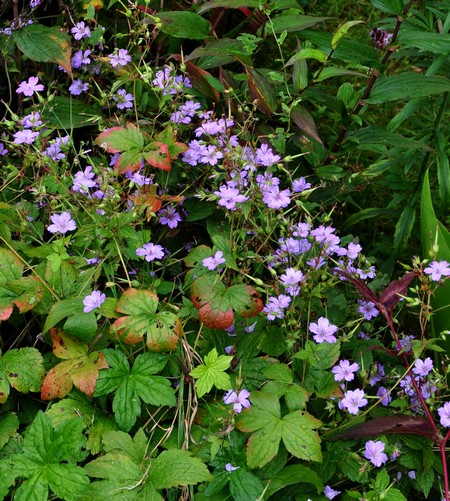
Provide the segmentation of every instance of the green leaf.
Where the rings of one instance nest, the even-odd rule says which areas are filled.
[[[0,404],[6,401],[10,391],[10,386],[22,393],[35,392],[39,391],[40,386],[45,373],[42,355],[37,349],[30,347],[26,347],[18,349],[12,349],[0,358]]]
[[[245,66],[245,71],[247,75],[248,87],[250,95],[252,100],[257,102],[257,108],[263,113],[269,115],[276,111],[277,107],[277,98],[273,86],[261,72],[253,68]]]
[[[414,47],[422,51],[427,51],[435,54],[448,55],[450,52],[450,34],[446,33],[430,32],[426,32],[415,29],[402,28],[399,32],[397,42],[408,47]]]
[[[450,170],[449,159],[447,153],[447,136],[441,131],[437,131],[437,142],[436,146],[437,154],[436,160],[437,166],[437,174],[439,186],[439,192],[442,208],[446,211],[450,206]]]
[[[239,0],[211,0],[206,3],[199,8],[198,14],[202,14],[210,9],[222,7],[225,8],[237,9],[241,7],[254,8],[258,8],[261,4],[261,0],[245,0],[247,1]]]
[[[336,77],[349,76],[362,77],[367,78],[366,74],[356,71],[338,67],[332,66],[327,66],[317,72],[314,78],[314,82],[320,82],[330,78]]]
[[[403,4],[402,0],[371,0],[372,5],[376,8],[384,12],[391,14],[400,15],[403,10]]]
[[[323,492],[324,488],[324,485],[321,479],[315,471],[301,464],[296,464],[287,466],[270,478],[270,483],[267,492],[269,496],[289,485],[305,483],[313,484],[316,488],[318,494]]]
[[[285,31],[290,32],[301,31],[318,24],[328,19],[333,19],[330,17],[316,17],[305,15],[283,14],[272,17],[273,30],[277,35]]]
[[[419,196],[417,193],[412,196],[407,205],[404,209],[396,225],[394,235],[394,257],[398,256],[398,253],[403,249],[407,242],[411,234],[412,229],[414,225],[416,209]]]
[[[217,350],[214,347],[205,357],[204,364],[197,366],[194,370],[190,372],[190,375],[196,379],[195,387],[199,398],[210,391],[213,386],[219,389],[227,390],[231,388],[231,383],[229,375],[225,372],[229,367],[233,357],[224,355],[218,356]]]
[[[208,21],[195,13],[187,11],[168,11],[164,12],[159,12],[153,16],[150,16],[150,19],[145,19],[144,23],[152,24],[156,24],[160,31],[176,38],[183,38],[193,40],[203,40],[209,36],[210,29],[210,25]]]
[[[4,248],[0,248],[0,285],[3,286],[7,285],[8,282],[16,280],[22,278],[23,269],[23,265],[21,261],[18,256],[9,250]]]
[[[274,381],[281,382],[287,384],[293,384],[293,377],[291,369],[287,365],[283,364],[277,364],[275,363],[265,368],[263,372],[265,377]]]
[[[116,451],[112,452],[109,452],[105,455],[99,457],[85,465],[84,469],[90,477],[108,479],[113,480],[119,484],[125,482],[123,485],[131,485],[131,483],[135,484],[142,477],[142,473],[139,467],[132,459],[122,452]]]
[[[63,326],[63,331],[69,335],[77,338],[83,341],[88,342],[92,342],[97,334],[97,324],[96,315],[94,312],[88,313],[81,312],[74,315],[69,316]]]
[[[83,298],[72,298],[70,299],[62,300],[52,305],[52,306],[44,324],[43,333],[47,332],[65,318],[77,314],[83,314]]]
[[[167,489],[174,487],[196,484],[202,482],[210,481],[212,478],[205,464],[198,457],[193,457],[189,451],[174,449],[164,451],[155,459],[152,462],[150,471],[149,480],[156,489]]]
[[[94,395],[100,396],[115,392],[113,403],[113,409],[118,427],[124,431],[128,431],[135,423],[141,412],[141,400],[148,404],[160,406],[164,405],[173,406],[177,404],[174,391],[167,379],[160,376],[153,376],[154,373],[159,371],[166,365],[167,357],[153,353],[145,353],[138,356],[131,371],[125,355],[120,350],[103,350],[110,368],[101,370]]]
[[[230,473],[229,478],[230,492],[234,500],[235,501],[244,501],[260,499],[265,487],[262,481],[255,475],[243,468],[240,468]],[[266,482],[270,485],[270,480]]]
[[[143,343],[145,337],[147,347],[152,351],[162,352],[175,350],[182,332],[181,320],[174,314],[166,311],[156,313],[158,305],[158,299],[157,295],[147,290],[138,290],[131,288],[124,292],[117,304],[116,309],[117,312],[127,314],[117,319],[110,328],[111,332],[127,344],[134,345]]]
[[[285,66],[289,66],[293,64],[297,61],[308,59],[314,59],[322,63],[326,61],[328,57],[327,54],[320,50],[316,49],[306,48],[308,49],[302,49],[289,59]]]
[[[241,413],[236,425],[239,430],[246,432],[254,432],[247,443],[247,463],[250,468],[260,468],[274,458],[278,451],[281,439],[288,451],[296,457],[311,461],[322,461],[319,436],[314,430],[320,426],[321,422],[309,414],[301,411],[292,412],[282,417],[278,398],[270,393],[252,392],[252,406]]]
[[[13,32],[13,38],[19,49],[29,58],[34,61],[41,62],[53,62],[61,66],[72,79],[71,56],[71,40],[67,33],[61,31],[59,27],[48,27],[38,23],[33,23]]]
[[[11,412],[0,417],[0,451],[3,447],[16,432],[18,430],[20,423],[18,418],[16,414]]]
[[[348,134],[348,138],[358,144],[357,149],[362,150],[366,150],[373,146],[377,147],[382,146],[391,146],[407,150],[418,150],[430,151],[431,149],[426,143],[408,138],[398,133],[391,132],[380,126],[368,126]]]
[[[52,100],[48,102],[42,112],[43,121],[52,128],[70,130],[82,127],[91,126],[94,118],[101,115],[101,108],[95,105],[89,104],[71,97],[57,96],[53,96]]]
[[[331,46],[333,50],[335,50],[339,42],[348,32],[353,26],[363,23],[365,21],[355,20],[354,21],[350,21],[346,22],[339,26],[336,32],[333,36],[331,43]]]
[[[391,101],[416,98],[438,94],[450,91],[450,80],[443,76],[428,76],[417,73],[404,73],[378,78],[373,87],[369,97],[364,101],[369,104],[378,104]]]

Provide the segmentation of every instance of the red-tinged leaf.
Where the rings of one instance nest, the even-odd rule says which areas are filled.
[[[76,341],[68,336],[60,329],[52,328],[50,332],[53,348],[53,353],[59,358],[64,360],[49,371],[42,382],[41,391],[41,398],[46,401],[58,398],[64,398],[71,390],[74,384],[81,391],[92,398],[99,373],[99,369],[109,368],[103,353],[94,351],[88,354],[88,345]]]
[[[167,171],[171,171],[171,157],[169,153],[169,146],[163,142],[157,141],[153,141],[146,146],[142,154],[142,158],[146,161],[145,162],[154,167]]]
[[[110,153],[117,153],[130,150],[142,151],[144,147],[144,133],[139,130],[134,124],[128,122],[126,128],[120,127],[113,127],[103,132],[95,139],[95,143],[103,148]]]
[[[318,133],[316,125],[314,120],[310,113],[303,107],[296,106],[291,109],[291,117],[292,121],[296,124],[303,133],[310,138],[314,139],[323,145],[322,141]]]
[[[374,292],[358,278],[354,276],[343,270],[336,268],[335,267],[334,271],[339,274],[343,276],[352,283],[356,286],[361,295],[365,300],[372,301],[377,307],[380,303],[378,298]]]
[[[406,272],[401,279],[397,280],[393,280],[382,292],[379,297],[380,302],[383,304],[389,314],[391,314],[395,306],[401,299],[400,295],[405,295],[409,286],[411,282],[415,276],[415,272]]]
[[[157,313],[158,299],[157,295],[147,290],[138,290],[131,288],[126,291],[119,300],[117,304],[116,311],[126,314],[115,321],[111,327],[110,332],[125,343],[133,346],[139,344],[146,342],[147,347],[152,351],[159,352],[171,351],[175,349],[182,334],[182,325],[180,319],[173,313],[164,311]]]
[[[139,170],[142,166],[143,154],[141,151],[134,150],[130,150],[120,154],[115,163],[114,168],[118,173],[123,174],[130,171],[135,171]]]
[[[225,329],[234,324],[234,313],[246,317],[252,317],[258,314],[262,311],[263,307],[262,301],[259,299],[257,291],[250,286],[243,284],[234,285],[228,288],[221,282],[219,276],[216,274],[209,273],[196,279],[192,284],[190,290],[191,299],[194,305],[198,310],[199,318],[207,327],[218,329]]]
[[[176,139],[177,134],[173,130],[171,126],[168,126],[163,130],[154,136],[156,140],[165,144],[168,146],[168,151],[171,159],[175,159],[178,155],[182,153],[188,149],[187,145],[181,142],[177,142]]]
[[[210,82],[212,82],[214,78],[209,72],[203,69],[189,61],[185,61],[186,71],[192,84],[193,88],[209,99],[216,102],[220,100],[220,94],[217,89],[212,86]],[[181,55],[174,55],[173,58],[179,61],[181,60]]]
[[[358,439],[373,436],[388,434],[414,434],[419,435],[433,439],[435,438],[434,431],[432,427],[426,418],[399,415],[397,416],[386,416],[378,418],[355,425],[330,438],[332,440]]]
[[[0,319],[1,321],[5,321],[8,320],[13,312],[13,306],[6,306],[0,305]]]
[[[277,110],[277,100],[275,92],[272,85],[270,83],[258,70],[249,67],[245,67],[248,80],[248,86],[251,98],[257,103],[256,105],[259,111],[266,115],[270,115]]]

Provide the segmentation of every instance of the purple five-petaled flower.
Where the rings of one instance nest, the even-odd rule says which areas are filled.
[[[438,262],[436,261],[432,261],[429,266],[424,269],[424,273],[431,276],[432,281],[439,281],[442,276],[450,276],[450,266],[447,261],[443,260]]]
[[[248,408],[251,404],[248,398],[250,397],[250,393],[247,389],[243,389],[236,393],[236,392],[230,389],[226,393],[223,399],[225,404],[233,404],[233,409],[235,413],[240,413],[243,408]]]
[[[354,415],[358,414],[360,406],[361,408],[368,404],[368,400],[365,397],[364,391],[360,389],[350,390],[344,393],[344,397],[341,401],[341,408],[346,409],[349,413]]]
[[[202,264],[205,267],[209,270],[215,270],[218,266],[222,264],[226,261],[224,257],[223,256],[223,252],[221,251],[217,251],[214,255],[207,258],[203,259]]]
[[[338,331],[338,327],[330,323],[328,319],[324,317],[320,317],[316,323],[314,322],[309,324],[309,331],[315,335],[313,337],[316,342],[320,344],[321,343],[326,342],[331,344],[336,342],[337,338],[333,335]]]
[[[101,305],[106,299],[106,295],[97,290],[86,296],[83,300],[84,309],[82,310],[86,313],[88,313],[92,311],[96,308],[101,306]]]
[[[364,455],[374,466],[379,467],[386,462],[388,458],[386,454],[383,452],[385,448],[385,444],[381,441],[374,441],[370,440],[366,442],[365,447]]]
[[[50,217],[52,224],[47,227],[48,231],[52,233],[58,233],[64,234],[69,231],[72,231],[76,229],[76,224],[69,212],[64,212],[60,214],[55,214]]]
[[[334,366],[332,369],[332,373],[334,374],[334,379],[339,382],[343,380],[348,381],[352,381],[354,378],[354,372],[358,371],[361,367],[356,363],[350,364],[349,360],[340,360],[339,364]]]
[[[136,249],[136,256],[144,256],[146,261],[150,262],[156,259],[162,259],[164,256],[164,250],[162,246],[150,242],[143,245],[143,247]]]
[[[30,97],[35,93],[33,92],[39,92],[44,90],[44,86],[43,85],[38,83],[39,79],[35,76],[33,76],[28,79],[28,81],[22,81],[19,85],[16,91],[18,94],[23,93],[25,96]]]

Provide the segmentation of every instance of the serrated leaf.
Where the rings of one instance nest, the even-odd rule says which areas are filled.
[[[251,499],[260,499],[263,492],[264,492],[265,486],[261,480],[255,475],[243,468],[239,468],[238,470],[231,472],[229,480],[230,492],[234,501],[247,501]],[[270,480],[265,483],[270,484]]]
[[[225,329],[234,324],[234,312],[244,317],[253,317],[260,313],[263,309],[263,305],[256,290],[251,286],[240,284],[226,288],[216,273],[209,273],[200,277],[193,282],[190,289],[191,300],[194,305],[199,311],[199,319],[207,326],[211,328],[221,329]]]
[[[3,447],[16,432],[18,430],[20,423],[18,418],[16,414],[11,412],[0,417],[0,451]]]
[[[270,477],[270,483],[267,490],[267,494],[270,496],[279,490],[289,485],[305,483],[313,484],[316,488],[318,494],[323,492],[324,488],[324,485],[321,479],[314,470],[300,464],[293,465],[289,465],[285,467],[279,472]]]
[[[188,451],[175,449],[171,449],[162,452],[157,458],[152,461],[149,478],[149,480],[156,489],[167,489],[173,487],[189,485],[193,485],[211,480],[211,475],[206,466],[199,458],[195,457]]]
[[[259,468],[265,465],[277,454],[281,439],[288,451],[295,456],[301,459],[316,461],[321,461],[320,438],[314,430],[320,426],[321,422],[309,414],[301,411],[294,411],[282,417],[278,398],[274,394],[259,392],[252,392],[252,406],[240,414],[236,425],[239,430],[246,432],[254,432],[247,443],[247,462],[250,468]]]
[[[35,392],[39,391],[39,388],[45,373],[42,356],[36,348],[29,347],[10,350],[0,358],[0,403],[4,403],[7,399],[10,391],[10,386],[22,393]]]
[[[171,351],[175,349],[179,341],[182,331],[181,321],[175,314],[165,311],[157,313],[158,299],[157,295],[149,291],[130,289],[126,290],[119,300],[116,307],[117,312],[126,314],[115,321],[109,331],[128,344],[135,345],[144,342],[146,337],[146,344],[149,349],[156,352],[160,352]]]
[[[95,388],[97,379],[99,375],[99,370],[108,367],[106,360],[102,352],[95,351],[88,354],[88,347],[85,343],[78,342],[66,335],[62,330],[53,328],[50,332],[52,340],[54,354],[59,358],[65,360],[50,370],[43,380],[41,388],[41,398],[44,400],[51,400],[55,398],[63,398],[68,394],[74,385],[81,391],[92,398]]]
[[[110,479],[119,482],[125,481],[136,483],[142,476],[142,472],[136,463],[129,457],[125,454],[119,451],[113,451],[97,458],[85,465],[84,469],[90,477],[106,479]]]
[[[48,27],[38,23],[34,23],[13,31],[13,38],[19,49],[29,58],[34,61],[41,62],[53,62],[61,66],[72,79],[71,54],[71,40],[65,31],[61,31],[60,27]]]
[[[231,388],[231,383],[229,375],[225,372],[229,367],[233,357],[224,355],[218,356],[217,350],[214,348],[205,357],[204,364],[200,365],[190,372],[190,375],[196,379],[195,387],[196,387],[198,398],[209,392],[213,386],[219,389],[227,390]]]
[[[135,423],[141,411],[141,399],[145,402],[152,405],[175,405],[176,401],[174,393],[169,381],[162,382],[165,378],[158,376],[153,376],[154,373],[160,371],[167,361],[166,357],[153,353],[145,353],[138,356],[132,369],[130,370],[127,358],[120,350],[105,350],[105,356],[110,368],[101,370],[94,395],[100,396],[115,392],[113,403],[113,409],[117,423],[122,431],[128,431]]]

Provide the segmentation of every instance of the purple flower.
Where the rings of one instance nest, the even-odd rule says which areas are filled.
[[[215,191],[214,194],[220,198],[218,205],[224,207],[229,210],[235,210],[237,203],[241,203],[247,200],[245,196],[240,194],[238,189],[222,185],[219,187],[219,191]]]
[[[32,96],[34,92],[39,92],[44,90],[44,86],[42,84],[38,84],[39,79],[35,76],[33,76],[28,79],[28,81],[22,81],[19,85],[16,91],[16,93],[23,93],[25,96],[30,97]]]
[[[334,232],[336,231],[335,228],[330,227],[326,227],[322,225],[312,230],[310,233],[315,239],[318,243],[325,242],[334,243],[334,238],[332,237],[335,237]]]
[[[450,272],[449,263],[444,260],[439,262],[435,261],[431,262],[429,266],[424,269],[424,273],[432,276],[431,277],[432,281],[439,281],[442,276],[449,276]]]
[[[247,408],[251,405],[248,399],[250,397],[250,393],[247,389],[243,389],[237,393],[230,389],[226,393],[223,399],[225,404],[229,404],[233,403],[233,409],[235,413],[240,413],[242,410],[242,408]]]
[[[236,467],[231,464],[232,463],[227,463],[225,466],[225,470],[229,472],[234,471],[240,468],[241,467]]]
[[[115,68],[119,66],[124,66],[129,63],[132,59],[127,50],[125,49],[119,49],[117,54],[111,54],[109,55],[110,59],[110,62],[111,66]]]
[[[175,207],[168,207],[170,208],[163,209],[158,212],[159,220],[160,224],[166,225],[171,229],[177,228],[178,223],[182,221],[182,217],[178,212]]]
[[[370,32],[369,34],[372,39],[375,49],[379,50],[384,48],[388,45],[389,45],[391,39],[393,35],[380,28],[374,27]]]
[[[164,256],[164,251],[162,246],[150,242],[143,245],[143,247],[136,249],[136,256],[145,256],[145,260],[149,262],[158,259],[162,259]]]
[[[299,179],[293,181],[292,184],[292,189],[294,193],[300,193],[306,190],[311,188],[311,183],[307,182],[305,178],[304,177],[300,177]]]
[[[66,155],[65,154],[61,152],[61,148],[60,143],[56,142],[51,144],[41,153],[45,156],[48,156],[51,160],[56,161],[58,161],[64,159]]]
[[[40,126],[44,122],[42,122],[40,113],[38,112],[33,112],[28,115],[25,116],[22,120],[22,125],[26,128],[31,128]]]
[[[348,381],[352,381],[354,378],[354,372],[358,371],[361,367],[356,363],[350,364],[349,360],[340,360],[339,365],[335,365],[332,369],[334,376],[335,381],[341,381],[343,380]]]
[[[304,274],[299,270],[295,270],[294,268],[290,267],[285,270],[285,273],[280,276],[280,280],[283,284],[285,286],[298,284],[300,282],[304,279]]]
[[[86,50],[84,51],[80,50],[76,52],[75,53],[71,60],[72,67],[77,69],[84,65],[86,65],[90,64],[91,60],[90,60],[89,56],[92,52],[90,50]]]
[[[366,320],[371,320],[371,319],[376,317],[379,313],[378,309],[376,308],[374,303],[370,301],[360,300],[358,299],[359,306],[358,307],[358,312],[362,314]]]
[[[327,485],[324,490],[324,496],[328,499],[332,500],[335,497],[341,493],[341,491],[335,490],[329,486]]]
[[[134,99],[133,95],[129,93],[128,92],[127,94],[125,89],[118,89],[117,94],[112,96],[113,100],[117,102],[117,108],[119,109],[132,108]]]
[[[213,166],[218,164],[219,159],[223,158],[223,153],[219,150],[218,150],[216,146],[212,145],[208,145],[203,151],[203,155],[200,160],[202,163],[211,165]]]
[[[81,79],[77,79],[73,81],[74,82],[70,85],[69,90],[70,94],[78,96],[79,95],[83,92],[87,91],[89,89],[89,85],[88,83],[84,83]]]
[[[412,370],[413,373],[420,376],[427,376],[429,373],[433,368],[433,362],[430,357],[427,357],[423,362],[421,359],[417,359],[414,364],[414,366]]]
[[[446,402],[443,406],[438,409],[438,413],[440,417],[440,422],[442,426],[446,427],[450,427],[450,402]]]
[[[364,391],[360,389],[350,390],[344,393],[344,397],[341,402],[341,406],[343,409],[347,409],[349,413],[355,415],[359,413],[359,408],[364,406],[368,404],[368,400],[365,397]]]
[[[75,175],[74,182],[72,187],[73,191],[83,193],[85,194],[88,193],[88,189],[97,186],[97,182],[94,180],[95,174],[92,170],[92,166],[87,166],[84,171],[78,171]]]
[[[275,164],[282,158],[278,155],[274,155],[272,150],[267,144],[263,144],[262,146],[255,151],[256,161],[259,165],[265,166],[269,166]]]
[[[267,314],[267,320],[273,320],[276,318],[280,318],[280,319],[284,317],[284,311],[291,303],[292,299],[288,296],[282,294],[278,297],[269,297],[268,301],[266,305],[262,311]]]
[[[172,94],[170,95],[177,94],[183,92],[184,88],[191,88],[192,86],[188,78],[181,75],[177,76],[173,76],[171,73],[173,69],[166,65],[163,70],[158,71],[155,76],[156,77],[152,82],[155,87],[158,87],[163,90],[163,95]]]
[[[5,148],[3,143],[1,141],[0,144],[0,155],[6,155],[9,151]]]
[[[278,186],[273,186],[272,188],[268,189],[263,192],[263,201],[269,208],[276,209],[285,208],[291,203],[290,196],[290,190],[286,189],[281,191]]]
[[[47,227],[48,231],[52,233],[58,233],[64,234],[69,231],[72,231],[76,229],[76,224],[69,212],[62,212],[64,213],[52,215],[50,218],[52,224]]]
[[[410,352],[412,349],[411,341],[414,340],[415,336],[413,335],[406,335],[404,338],[399,340],[401,348],[406,352]]]
[[[77,22],[76,26],[71,29],[71,32],[75,39],[76,40],[80,40],[84,37],[87,38],[91,36],[91,33],[89,27],[85,25],[84,21],[82,21],[78,23]]]
[[[338,327],[330,323],[328,319],[324,317],[320,317],[316,323],[309,323],[309,331],[315,335],[313,337],[316,342],[320,344],[321,343],[326,342],[331,344],[336,342],[337,340],[334,335],[337,331]]]
[[[203,259],[202,264],[205,267],[209,270],[213,270],[215,269],[221,264],[225,263],[226,260],[224,259],[222,251],[217,251],[214,256],[213,256]]]
[[[83,300],[84,309],[82,310],[86,313],[88,313],[92,311],[96,308],[101,306],[101,305],[106,299],[106,295],[97,290],[98,291],[93,291],[91,294],[86,296]]]
[[[33,9],[38,7],[42,2],[42,0],[30,0],[30,7]]]
[[[377,396],[380,397],[381,404],[386,407],[392,401],[392,397],[391,397],[389,392],[385,387],[381,386],[380,386],[377,391]]]
[[[12,141],[16,144],[33,144],[36,139],[39,135],[39,132],[32,131],[28,129],[27,129],[16,132],[14,135],[14,141]]]
[[[364,455],[374,466],[379,467],[387,461],[388,459],[387,455],[383,452],[385,448],[385,444],[381,441],[375,441],[370,440],[366,442]]]

